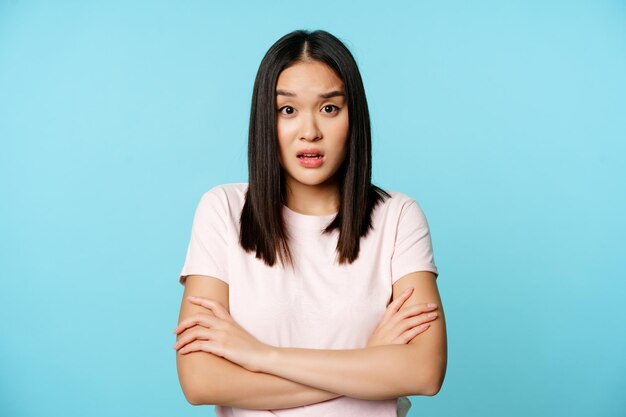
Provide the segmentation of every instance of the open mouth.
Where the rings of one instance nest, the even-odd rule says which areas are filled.
[[[297,153],[297,157],[301,165],[306,168],[319,168],[324,162],[324,154],[320,151],[316,149],[304,149]]]
[[[297,153],[296,157],[303,159],[319,159],[324,157],[324,153],[319,149],[314,147],[309,147],[311,148],[306,148],[300,149]]]

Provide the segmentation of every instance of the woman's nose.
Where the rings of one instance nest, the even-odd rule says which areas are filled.
[[[302,122],[300,138],[301,139],[309,141],[316,141],[322,138],[322,133],[319,127],[314,115],[307,115],[302,118]]]

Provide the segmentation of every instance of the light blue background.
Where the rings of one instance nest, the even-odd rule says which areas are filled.
[[[247,181],[246,141],[252,84],[262,56],[279,37],[293,29],[326,29],[344,40],[355,55],[363,75],[373,123],[375,184],[411,195],[419,201],[429,220],[448,328],[449,360],[445,386],[436,397],[414,397],[410,416],[620,416],[626,415],[626,337],[623,305],[626,299],[626,169],[626,1],[487,1],[345,2],[145,2],[11,1],[0,1],[0,416],[205,416],[213,414],[212,406],[191,407],[179,388],[172,345],[182,289],[177,279],[187,247],[193,212],[201,194],[218,183]]]

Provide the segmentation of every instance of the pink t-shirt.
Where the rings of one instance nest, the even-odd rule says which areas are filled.
[[[283,205],[283,212],[290,237],[290,247],[295,263],[295,272],[278,264],[270,268],[252,252],[247,254],[238,244],[240,215],[244,202],[248,183],[235,183],[216,186],[202,196],[196,209],[186,258],[179,279],[183,286],[187,275],[206,275],[221,279],[229,285],[230,314],[235,321],[263,343],[275,346],[320,349],[352,349],[365,347],[369,337],[381,319],[392,296],[392,284],[405,275],[417,271],[431,271],[438,275],[434,260],[428,224],[420,207],[415,200],[399,192],[387,191],[392,197],[378,204],[372,214],[373,229],[361,240],[359,257],[351,264],[341,266],[334,261],[338,230],[324,236],[320,231],[332,221],[335,215],[317,216],[300,214]],[[216,406],[218,417],[265,417],[274,416],[297,417],[311,416],[340,417],[397,417],[397,400],[364,400],[344,396],[331,400],[306,406],[275,410],[255,410]]]

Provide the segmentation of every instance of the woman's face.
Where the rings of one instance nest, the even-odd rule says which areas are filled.
[[[291,187],[302,185],[312,186],[329,184],[335,181],[334,175],[340,167],[346,154],[349,126],[348,111],[343,82],[330,67],[318,61],[309,61],[295,64],[283,70],[278,78],[276,88],[277,120],[277,132],[279,148],[279,159],[284,171],[287,185]]]

